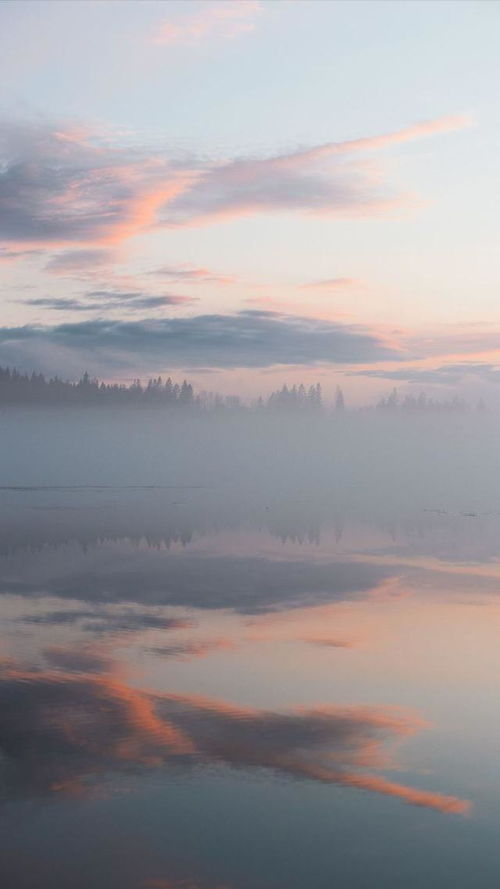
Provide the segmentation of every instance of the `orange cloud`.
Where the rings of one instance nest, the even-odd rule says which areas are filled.
[[[113,676],[51,672],[25,672],[7,667],[0,679],[0,708],[4,717],[0,729],[0,744],[3,750],[5,787],[12,792],[83,792],[88,778],[111,770],[120,771],[128,767],[157,767],[173,763],[180,765],[222,763],[232,767],[257,768],[328,783],[348,786],[396,797],[410,804],[463,815],[470,804],[456,797],[415,789],[363,770],[367,768],[377,769],[394,767],[387,749],[426,725],[416,715],[395,708],[333,707],[298,708],[287,712],[261,710],[192,695],[154,694],[132,688]]]
[[[327,783],[333,783],[381,794],[387,796],[398,798],[409,804],[432,809],[447,814],[455,814],[464,815],[469,813],[471,808],[470,802],[456,797],[434,792],[420,790],[397,783],[389,781],[384,778],[374,775],[345,772],[336,772],[314,767],[304,767],[303,774],[314,779]]]

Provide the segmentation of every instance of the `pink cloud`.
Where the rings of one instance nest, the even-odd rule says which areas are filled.
[[[163,266],[147,274],[156,275],[180,282],[195,283],[209,283],[221,285],[229,285],[236,282],[236,277],[233,275],[222,275],[206,267],[195,267],[187,265],[179,265],[175,266]]]
[[[24,259],[38,255],[39,251],[34,249],[23,249],[21,245],[14,245],[9,248],[4,248],[0,247],[0,264],[6,264],[18,261],[20,259]]]
[[[300,289],[306,289],[327,290],[329,291],[336,290],[357,289],[365,287],[364,282],[359,279],[346,277],[334,277],[336,278],[321,279],[313,281],[300,285]]]
[[[162,23],[159,30],[153,37],[153,43],[164,45],[183,45],[192,46],[199,45],[203,40],[213,37],[224,39],[232,39],[243,33],[247,33],[255,29],[254,18],[264,11],[261,3],[256,0],[226,0],[226,2],[214,5],[204,4],[200,7],[200,11],[194,14],[184,16],[176,20],[168,20]]]
[[[374,151],[395,145],[413,141],[428,136],[460,130],[472,126],[474,120],[468,115],[459,114],[443,116],[434,120],[424,121],[401,129],[394,132],[372,137],[365,137],[354,140],[347,140],[343,142],[330,142],[322,145],[292,153],[282,156],[282,161],[289,164],[301,164],[305,161],[318,159],[322,157],[338,154],[348,154],[369,151]]]
[[[31,247],[63,248],[77,244],[80,248],[113,247],[132,237],[161,226],[172,227],[196,225],[263,213],[281,212],[336,216],[366,216],[392,212],[410,202],[408,197],[390,188],[372,162],[357,161],[354,155],[469,125],[466,116],[455,116],[419,124],[390,134],[338,143],[328,143],[302,151],[262,158],[241,158],[218,162],[193,159],[178,161],[169,152],[116,144],[96,132],[92,138],[87,131],[54,129],[45,125],[5,124],[0,145],[0,162],[6,167],[0,183],[1,220],[0,239],[9,244],[10,254]],[[210,276],[207,269],[191,270],[193,279]],[[217,283],[231,283],[222,275]]]
[[[332,142],[302,150],[265,158],[242,158],[210,165],[204,169],[188,189],[177,196],[163,212],[159,219],[168,225],[193,225],[219,220],[228,220],[264,212],[298,212],[317,215],[358,216],[386,214],[416,202],[415,197],[396,192],[385,183],[380,171],[373,161],[355,161],[355,155],[362,152],[370,152],[430,135],[460,129],[470,125],[470,119],[465,116],[452,116],[422,123],[388,134],[337,143]]]
[[[471,805],[469,801],[437,792],[420,790],[395,782],[390,781],[383,777],[372,774],[364,774],[345,771],[337,772],[320,767],[314,767],[307,766],[300,770],[306,776],[327,783],[336,783],[341,785],[382,794],[386,796],[398,798],[411,805],[433,809],[442,813],[448,814],[467,815],[471,809]]]

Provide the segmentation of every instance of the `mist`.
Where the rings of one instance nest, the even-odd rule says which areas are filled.
[[[496,470],[500,437],[500,418],[493,414],[476,412],[432,415],[390,415],[377,412],[313,413],[305,415],[298,413],[162,411],[156,408],[31,408],[7,407],[0,413],[0,486],[5,487],[96,486],[201,487],[218,491],[219,497],[271,500],[294,497],[320,499],[352,513],[410,512],[428,509],[448,511],[479,512],[500,510],[500,479]]]

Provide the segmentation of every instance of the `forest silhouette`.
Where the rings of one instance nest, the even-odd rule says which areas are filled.
[[[159,407],[189,408],[205,411],[231,410],[235,411],[262,410],[308,411],[318,412],[332,408],[339,415],[349,410],[342,390],[338,385],[332,406],[325,405],[320,382],[307,387],[302,383],[290,387],[286,384],[265,397],[260,397],[249,403],[237,395],[222,396],[216,393],[201,391],[195,392],[193,385],[185,379],[180,383],[174,382],[169,375],[165,380],[160,376],[150,378],[144,385],[140,379],[135,379],[128,385],[116,382],[106,383],[85,372],[77,382],[63,380],[58,375],[47,379],[42,372],[24,373],[12,368],[0,366],[0,405],[94,405],[121,406],[155,405]],[[446,400],[437,400],[421,392],[418,396],[411,394],[402,395],[394,388],[389,395],[380,399],[374,406],[377,411],[385,413],[462,412],[468,409],[468,403],[456,396]],[[481,398],[475,407],[479,410],[485,410],[485,403]]]
[[[187,407],[207,410],[221,408],[243,409],[247,406],[239,396],[225,396],[203,392],[195,393],[192,384],[185,379],[180,383],[174,382],[170,376],[164,381],[161,376],[150,378],[146,384],[135,378],[129,385],[103,382],[85,372],[77,382],[65,381],[57,376],[47,379],[41,372],[23,373],[8,367],[0,367],[0,404],[20,404],[43,405],[49,404],[102,405],[137,405],[142,404],[164,406]],[[322,407],[321,387],[318,383],[307,388],[302,384],[289,388],[285,385],[265,399],[260,398],[254,403],[255,407],[318,409]]]

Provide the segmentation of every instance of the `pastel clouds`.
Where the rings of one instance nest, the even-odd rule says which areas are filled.
[[[197,225],[262,213],[288,212],[310,214],[366,216],[389,212],[403,205],[407,198],[384,181],[372,161],[360,163],[356,158],[358,153],[375,151],[426,136],[456,130],[469,125],[468,117],[458,116],[437,119],[384,135],[341,142],[332,142],[289,153],[261,158],[248,157],[210,161],[176,156],[167,146],[162,150],[111,140],[107,134],[78,129],[70,130],[44,123],[5,123],[0,141],[0,241],[8,242],[10,253],[28,246],[72,247],[70,258],[60,254],[48,263],[52,271],[68,271],[68,264],[106,261],[105,253],[97,254],[97,248],[110,247],[155,228]],[[77,243],[82,252],[79,258],[74,247]]]
[[[35,246],[62,247],[73,244],[86,247],[112,246],[150,227],[154,222],[158,208],[187,187],[189,175],[187,168],[180,170],[165,156],[156,155],[135,147],[114,147],[98,132],[91,137],[77,133],[70,139],[57,128],[44,123],[13,123],[4,125],[0,142],[0,240],[16,245],[28,243]]]
[[[59,275],[65,277],[79,277],[86,274],[91,274],[98,270],[104,269],[114,262],[115,254],[112,249],[100,248],[94,249],[90,248],[88,249],[68,250],[54,255],[50,258],[44,269],[55,275]]]
[[[37,256],[39,251],[35,250],[24,249],[17,247],[12,249],[0,247],[0,264],[2,264],[14,262],[20,259],[25,259],[33,256]]]
[[[153,37],[153,43],[169,46],[175,45],[196,46],[208,38],[227,39],[233,39],[241,34],[251,32],[255,27],[255,20],[263,11],[262,4],[256,0],[227,0],[223,3],[211,4],[206,2],[199,5],[193,13],[184,15],[174,20],[167,20],[163,22]],[[194,7],[193,3],[185,4],[185,8]]]
[[[459,114],[444,116],[433,120],[425,121],[403,128],[394,132],[371,137],[366,137],[337,143],[333,142],[294,153],[288,156],[288,163],[301,163],[304,159],[315,159],[334,154],[346,154],[377,150],[417,140],[421,138],[438,134],[456,131],[472,126],[474,120],[468,115]]]
[[[191,284],[205,284],[228,285],[236,282],[236,277],[233,275],[223,275],[205,267],[195,267],[184,264],[179,265],[166,265],[158,268],[148,273],[149,274],[167,278],[179,282],[185,282]]]
[[[301,285],[301,289],[306,289],[330,291],[342,291],[362,288],[366,286],[360,279],[347,277],[335,277],[324,279],[314,280]]]
[[[350,157],[363,152],[371,152],[434,134],[454,131],[469,126],[471,122],[469,117],[458,115],[421,123],[389,134],[338,143],[334,142],[265,159],[240,159],[213,166],[191,189],[179,194],[167,211],[165,222],[187,224],[218,218],[224,219],[262,212],[288,211],[332,215],[354,215],[363,216],[392,211],[407,202],[408,197],[400,194],[383,183],[378,169],[365,163],[358,163]]]

